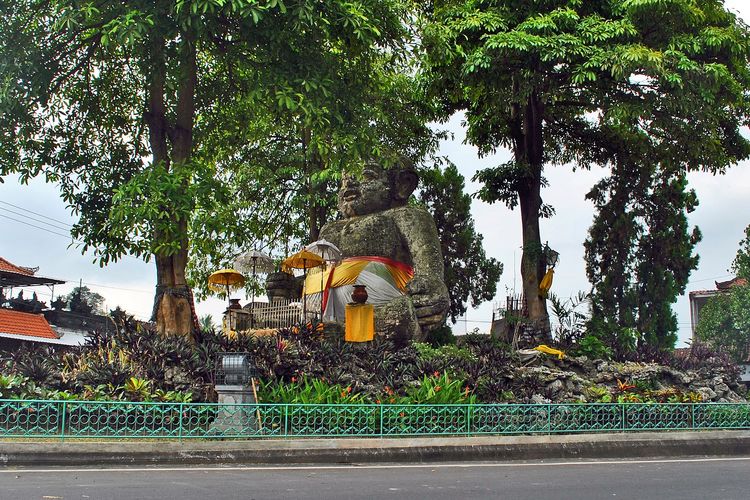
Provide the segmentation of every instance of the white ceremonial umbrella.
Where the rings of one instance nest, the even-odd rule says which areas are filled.
[[[256,250],[251,250],[239,256],[235,261],[235,267],[241,271],[252,273],[253,285],[256,274],[257,273],[265,274],[274,271],[274,263],[272,258],[268,255]],[[251,298],[251,329],[254,325],[254,317],[253,313],[254,305],[254,288],[253,286]]]
[[[320,239],[306,246],[305,249],[310,252],[318,255],[328,262],[337,262],[341,260],[342,254],[338,247],[332,243],[324,239]]]
[[[306,250],[322,257],[324,261],[335,263],[340,261],[342,257],[342,253],[338,247],[332,243],[324,239],[320,239],[304,247]],[[321,306],[321,311],[320,320],[322,323],[323,317],[323,305],[324,287],[323,282],[324,276],[323,269],[321,269],[321,296],[320,300]]]

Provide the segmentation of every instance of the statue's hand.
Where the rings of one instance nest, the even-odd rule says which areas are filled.
[[[407,294],[411,297],[419,323],[422,328],[429,328],[441,325],[449,308],[450,304],[447,288],[443,282],[439,279],[426,276],[415,276],[407,285]]]

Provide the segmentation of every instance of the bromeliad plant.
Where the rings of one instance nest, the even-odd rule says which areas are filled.
[[[353,392],[351,386],[342,386],[338,384],[330,384],[326,380],[304,377],[299,380],[293,377],[290,383],[283,382],[275,383],[271,381],[261,384],[258,394],[259,402],[266,403],[299,404],[359,404],[364,402],[362,394]]]
[[[261,384],[258,394],[259,403],[311,404],[476,404],[476,396],[463,380],[451,377],[448,373],[425,375],[419,383],[400,394],[388,385],[376,394],[365,394],[354,391],[351,385],[345,386],[330,383],[324,379],[304,377],[299,379],[293,378],[289,383],[269,380]]]
[[[440,373],[436,372],[430,376],[424,375],[418,386],[407,390],[406,399],[409,403],[416,404],[476,404],[476,397],[463,380],[456,378],[451,378],[447,372]]]
[[[17,375],[12,374],[10,375],[6,375],[0,374],[0,399],[7,399],[17,394],[20,389],[22,389],[28,380],[27,378]]]

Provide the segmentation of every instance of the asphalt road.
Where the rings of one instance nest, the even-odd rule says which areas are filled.
[[[305,466],[189,467],[98,469],[48,468],[0,469],[0,500],[112,499],[276,499],[299,498],[344,499],[392,498],[397,499],[472,499],[477,498],[533,500],[554,499],[702,499],[750,499],[750,457],[744,458],[603,461],[595,462],[474,463],[418,465],[402,464],[374,465]]]

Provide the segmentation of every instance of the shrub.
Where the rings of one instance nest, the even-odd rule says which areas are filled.
[[[590,359],[611,359],[613,352],[611,348],[606,345],[594,334],[586,334],[580,341],[577,346],[573,350],[574,355],[582,355],[587,357]]]
[[[451,345],[456,344],[456,338],[453,333],[451,327],[445,324],[430,332],[427,337],[427,341],[430,345],[434,347],[438,347],[446,345]]]

